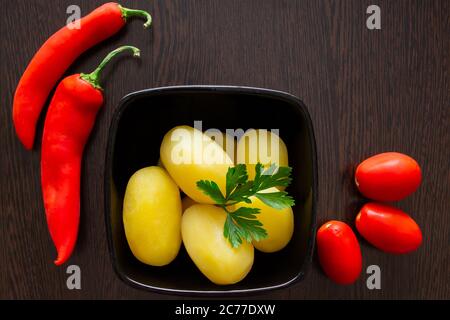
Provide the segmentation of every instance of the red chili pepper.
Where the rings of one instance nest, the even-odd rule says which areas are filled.
[[[37,120],[49,94],[57,82],[74,61],[78,57],[86,50],[117,33],[125,24],[128,18],[135,16],[146,18],[145,27],[151,26],[151,15],[144,11],[124,8],[115,3],[107,3],[96,9],[88,15],[78,21],[80,25],[80,29],[72,28],[74,24],[62,28],[50,37],[35,54],[21,78],[15,93],[13,105],[13,119],[16,132],[20,140],[27,149],[31,149],[33,145]]]
[[[135,56],[139,56],[139,49],[129,46],[123,46],[111,52],[91,74],[77,74],[64,78],[57,88],[49,107],[44,126],[41,156],[41,180],[44,204],[49,231],[58,253],[58,257],[55,261],[55,265],[61,265],[71,256],[76,240],[78,231],[80,204],[80,171],[84,147],[94,125],[97,112],[103,104],[103,96],[99,81],[99,77],[106,64],[117,54],[126,50],[132,50]]]

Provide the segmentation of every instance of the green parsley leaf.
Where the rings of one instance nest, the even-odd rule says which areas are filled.
[[[267,233],[265,229],[262,228],[262,223],[256,218],[256,214],[260,213],[260,208],[239,207],[236,211],[232,212],[228,212],[227,217],[224,228],[224,236],[229,239],[230,242],[233,247],[237,247],[241,244],[243,239],[250,243],[254,240],[258,241],[267,237]]]
[[[292,180],[290,176],[292,168],[288,167],[278,167],[278,171],[275,163],[267,169],[263,171],[262,166],[255,166],[255,172],[254,189],[257,189],[259,191],[271,188],[272,187],[286,187],[290,184]]]
[[[228,239],[232,247],[239,247],[240,244],[242,244],[241,233],[240,228],[234,223],[232,218],[230,214],[227,214],[227,217],[224,226],[224,237]]]
[[[220,190],[220,189],[217,184],[213,181],[203,180],[201,180],[196,182],[197,188],[198,188],[206,195],[210,197],[218,204],[225,204],[225,199]]]
[[[251,201],[248,196],[248,195],[252,193],[252,189],[254,185],[252,181],[249,181],[244,184],[240,185],[234,189],[234,191],[229,195],[228,199],[236,203],[241,202],[251,203]]]
[[[246,165],[242,164],[239,164],[234,167],[230,167],[227,172],[226,177],[226,197],[229,197],[232,191],[240,185],[241,185],[247,182],[248,178],[247,169],[246,170]]]
[[[233,217],[237,217],[247,219],[256,219],[256,215],[260,213],[260,209],[258,208],[243,207],[239,207],[236,211],[232,212],[233,216]]]
[[[262,193],[256,193],[255,196],[259,199],[265,204],[276,209],[282,209],[286,208],[291,207],[295,204],[294,199],[290,196],[289,196],[287,192],[283,191],[278,191],[280,192]]]
[[[252,182],[248,177],[246,165],[240,164],[229,168],[226,175],[226,192],[225,197],[218,186],[214,181],[203,180],[197,181],[197,187],[205,194],[215,201],[218,206],[222,207],[227,214],[227,216],[224,226],[224,237],[227,238],[233,247],[238,247],[245,239],[247,242],[258,241],[267,237],[267,233],[262,224],[257,217],[260,211],[260,208],[240,207],[233,212],[226,208],[241,202],[248,203],[252,202],[250,198],[254,196],[259,199],[265,204],[276,209],[283,209],[294,205],[294,199],[284,191],[265,193],[261,191],[274,187],[287,187],[292,180],[290,176],[292,169],[289,167],[278,167],[274,164],[265,169],[263,165],[259,163],[255,167],[255,178]]]

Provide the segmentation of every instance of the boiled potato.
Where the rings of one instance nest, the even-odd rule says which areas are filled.
[[[195,204],[197,204],[197,202],[196,202],[187,196],[185,196],[182,200],[182,212],[183,212],[187,209],[194,205]]]
[[[255,176],[255,166],[259,161],[267,169],[270,165],[274,163],[278,166],[288,166],[288,154],[286,145],[279,136],[265,129],[251,129],[246,131],[244,135],[239,140],[237,146],[237,155],[236,162],[242,164],[246,164],[248,173],[249,179],[253,180]],[[276,147],[272,151],[272,146]]]
[[[237,208],[241,206],[260,208],[260,212],[257,216],[259,221],[263,224],[263,228],[267,231],[268,237],[259,241],[253,241],[254,247],[260,251],[269,253],[278,251],[284,248],[289,242],[292,237],[294,228],[294,218],[292,208],[287,208],[278,210],[267,205],[254,196],[249,199],[253,202],[249,204],[241,202],[234,206]],[[261,191],[261,193],[272,192],[280,191],[276,188],[272,188]]]
[[[197,204],[187,209],[184,213],[182,219],[182,237],[184,245],[190,257],[202,273],[215,284],[224,285],[236,283],[240,281],[247,275],[251,268],[254,260],[254,250],[252,244],[248,243],[244,240],[242,244],[237,248],[233,248],[227,239],[223,235],[224,225],[226,218],[226,214],[223,209],[212,205]]]
[[[163,266],[168,264],[177,256],[181,243],[181,202],[179,189],[167,172],[163,169],[156,166],[141,169],[134,173],[128,182],[124,198],[123,213],[123,220],[126,237],[130,248],[135,257],[143,263],[154,266]]]
[[[176,183],[185,194],[198,203],[214,204],[214,201],[197,188],[196,183],[200,180],[212,180],[217,183],[223,194],[225,194],[225,189],[226,175],[228,168],[234,166],[233,162],[220,145],[215,142],[209,137],[198,130],[188,126],[180,126],[172,129],[164,136],[160,150],[160,155],[162,163]]]

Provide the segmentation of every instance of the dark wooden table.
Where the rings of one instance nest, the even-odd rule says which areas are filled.
[[[84,15],[105,1],[57,0],[1,1],[1,72],[0,83],[2,102],[0,112],[0,298],[62,298],[66,299],[93,298],[150,298],[163,299],[172,297],[134,289],[121,282],[114,273],[108,252],[105,230],[103,196],[103,172],[108,128],[114,109],[124,94],[140,89],[183,84],[224,84],[263,87],[286,91],[301,97],[308,107],[312,117],[317,141],[319,166],[318,223],[334,218],[352,222],[363,201],[353,186],[353,173],[357,163],[370,155],[385,151],[398,151],[414,156],[422,166],[424,178],[419,191],[397,205],[414,217],[423,230],[424,242],[418,251],[402,257],[384,254],[361,240],[365,271],[357,283],[346,287],[337,285],[326,279],[315,260],[306,279],[292,288],[271,292],[257,297],[286,299],[335,298],[389,299],[394,298],[450,298],[449,280],[450,170],[450,88],[449,67],[450,1],[359,1],[232,0],[120,1],[124,6],[148,9],[155,19],[151,31],[143,30],[141,21],[135,20],[116,36],[91,50],[77,61],[67,73],[90,71],[107,52],[121,44],[133,44],[143,49],[141,62],[126,58],[109,70],[104,84],[106,101],[85,152],[82,182],[81,222],[79,240],[71,262],[80,266],[82,273],[82,290],[66,289],[66,269],[51,264],[56,255],[46,227],[40,187],[40,143],[38,139],[33,152],[27,152],[16,139],[11,120],[12,96],[21,74],[34,53],[47,37],[64,24],[67,18],[66,9],[70,4],[79,4]],[[381,267],[381,290],[367,290],[365,268],[373,263]],[[382,30],[368,30],[366,9],[372,3],[381,7]],[[39,124],[38,137],[42,134],[42,119]]]

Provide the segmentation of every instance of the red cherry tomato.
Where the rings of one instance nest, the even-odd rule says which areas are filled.
[[[339,284],[351,284],[357,280],[362,270],[362,259],[360,247],[357,239],[353,231],[346,223],[339,221],[329,221],[321,226],[317,233],[317,246],[319,261],[325,273],[330,279]]]
[[[389,152],[376,155],[369,158],[360,163],[356,170],[355,178],[355,182],[360,192],[368,198],[380,201],[397,201],[406,197],[416,191],[420,184],[422,176],[420,167],[414,159],[404,154],[393,152]]]
[[[377,203],[366,203],[356,217],[356,227],[359,233],[370,243],[379,249],[386,252],[397,254],[407,253],[415,250],[419,247],[422,241],[422,234],[420,228],[412,218],[404,212],[394,207]]]

